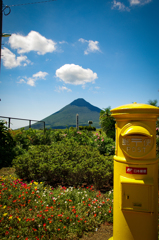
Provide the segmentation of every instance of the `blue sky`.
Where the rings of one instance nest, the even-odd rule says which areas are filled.
[[[159,104],[159,18],[158,12],[159,6],[159,0],[70,0],[58,0],[44,3],[13,6],[19,4],[36,2],[36,0],[3,0],[3,4],[11,7],[11,13],[7,16],[3,15],[3,33],[11,33],[11,37],[2,39],[2,58],[0,78],[0,116],[34,119],[40,120],[54,113],[73,101],[78,98],[83,98],[93,105],[102,109],[110,106],[113,108],[133,102],[146,103],[150,100],[157,99]]]

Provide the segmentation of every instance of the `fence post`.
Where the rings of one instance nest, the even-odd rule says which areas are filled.
[[[44,122],[44,136],[45,134],[45,120]]]
[[[29,120],[29,128],[31,128],[31,120]]]
[[[10,120],[12,119],[8,118],[8,128],[10,128]]]

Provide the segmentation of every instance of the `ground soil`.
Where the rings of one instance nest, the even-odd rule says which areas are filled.
[[[107,223],[102,224],[98,229],[97,231],[86,236],[84,236],[81,238],[79,239],[82,240],[107,240],[113,236],[113,225],[109,223],[105,222]]]

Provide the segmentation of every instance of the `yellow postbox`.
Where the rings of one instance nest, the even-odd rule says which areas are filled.
[[[133,103],[133,104],[124,105],[111,110],[112,114],[116,121],[116,146],[114,160],[114,186],[113,231],[113,236],[111,240],[158,240],[158,163],[158,159],[156,159],[156,121],[159,114],[159,108],[150,105]]]

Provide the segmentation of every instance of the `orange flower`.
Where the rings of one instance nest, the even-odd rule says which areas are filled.
[[[94,214],[94,217],[96,217],[96,214]]]
[[[57,230],[60,231],[60,229]]]
[[[111,213],[111,210],[107,211],[110,213]]]

